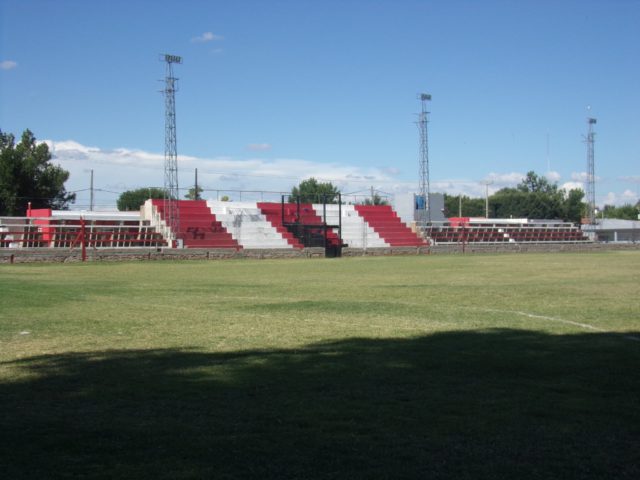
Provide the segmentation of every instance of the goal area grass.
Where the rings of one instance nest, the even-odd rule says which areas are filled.
[[[236,479],[366,479],[429,478],[440,479],[632,479],[640,478],[640,250],[589,253],[462,255],[275,260],[173,261],[67,264],[17,264],[0,266],[0,470],[7,479],[47,478]]]

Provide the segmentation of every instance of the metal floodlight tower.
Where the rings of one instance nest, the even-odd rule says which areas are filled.
[[[160,57],[166,64],[165,88],[163,91],[165,98],[165,149],[164,172],[164,208],[166,224],[170,231],[171,240],[178,240],[180,224],[178,175],[177,158],[176,125],[175,98],[175,93],[177,89],[177,79],[173,75],[173,64],[182,64],[182,59],[180,56],[165,54]]]
[[[587,198],[587,217],[592,225],[596,223],[595,183],[594,149],[595,137],[595,133],[593,129],[596,122],[596,118],[587,118],[588,126],[588,133],[586,138],[587,150],[587,177],[586,184],[587,190],[586,194]]]
[[[423,201],[423,209],[420,213],[419,221],[424,225],[431,222],[431,215],[429,201],[430,190],[429,171],[428,148],[428,133],[427,126],[428,120],[427,101],[431,101],[431,94],[421,93],[417,96],[421,103],[421,111],[418,115],[419,119],[417,123],[419,131],[420,139],[419,177],[419,194]]]

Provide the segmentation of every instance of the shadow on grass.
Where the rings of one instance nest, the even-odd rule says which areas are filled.
[[[496,330],[485,332],[453,332],[408,339],[353,339],[312,345],[296,350],[245,351],[225,353],[174,350],[106,351],[34,357],[6,363],[4,367],[25,369],[30,375],[24,380],[0,383],[0,470],[5,478],[454,478],[640,478],[640,344],[619,336],[596,334],[554,336],[522,330]]]

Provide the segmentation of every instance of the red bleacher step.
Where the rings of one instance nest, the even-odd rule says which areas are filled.
[[[413,246],[418,247],[427,245],[426,241],[420,237],[404,224],[390,206],[386,205],[356,205],[355,208],[358,213],[371,228],[387,243],[391,246]]]
[[[189,248],[230,248],[239,249],[241,248],[239,244],[216,218],[204,200],[181,200],[177,202],[180,216],[180,225],[178,236],[182,238],[184,247]],[[163,200],[153,200],[152,203],[157,209],[164,220],[164,209]]]

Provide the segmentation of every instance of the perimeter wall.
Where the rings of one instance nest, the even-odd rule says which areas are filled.
[[[621,244],[603,243],[577,243],[515,244],[468,244],[463,246],[454,244],[416,247],[376,248],[365,249],[347,248],[342,249],[342,257],[400,255],[442,255],[517,253],[588,252],[596,252],[620,250],[640,251],[640,243]],[[324,258],[323,248],[252,250],[214,249],[175,249],[164,248],[160,249],[87,249],[87,262],[108,261],[153,260],[214,260],[247,258],[260,259],[293,258]],[[80,249],[69,250],[63,249],[39,249],[7,249],[0,251],[0,264],[42,262],[80,262],[82,258]]]

